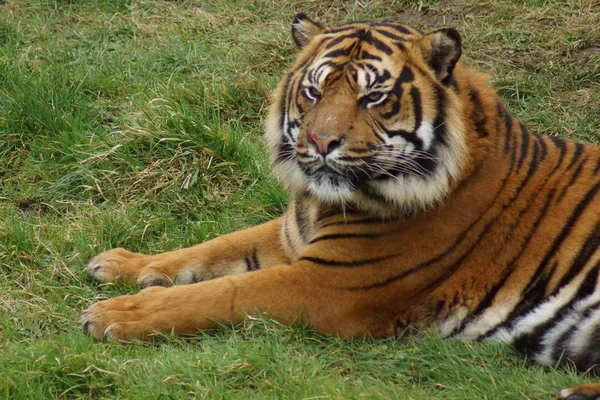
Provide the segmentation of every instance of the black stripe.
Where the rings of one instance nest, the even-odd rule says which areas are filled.
[[[476,132],[479,137],[487,137],[488,133],[485,127],[487,120],[484,108],[478,92],[473,86],[469,86],[468,93],[470,100],[473,104],[474,108],[471,118],[475,126]]]
[[[425,174],[431,176],[435,171],[438,165],[438,161],[435,161],[439,158],[438,155],[438,147],[433,146],[427,153],[431,156],[422,155],[418,155],[414,160],[419,166],[421,174]]]
[[[599,157],[597,162],[596,160],[596,167],[594,169],[594,175],[598,174],[598,171],[600,171],[600,159]]]
[[[417,87],[413,86],[410,91],[410,95],[413,103],[414,114],[415,118],[415,122],[414,131],[417,131],[421,125],[422,121],[422,108],[420,92]]]
[[[352,74],[346,73],[345,72],[344,76],[346,83],[347,84],[351,87],[352,87],[356,84],[350,79],[350,75]],[[354,79],[354,76],[353,77]]]
[[[260,265],[258,261],[257,254],[257,249],[253,249],[253,253],[250,257],[246,257],[244,260],[246,264],[247,270],[248,272],[260,269]]]
[[[288,113],[287,108],[287,96],[281,96],[281,98],[279,104],[279,114],[280,112],[279,125],[281,131],[285,131],[284,120],[285,122],[285,117]],[[285,79],[283,84],[282,93],[287,93],[287,92],[289,88],[290,79],[290,74],[288,74]]]
[[[567,170],[569,170],[575,163],[579,158],[584,148],[584,145],[581,143],[575,143],[575,150],[572,157],[571,161],[567,167]]]
[[[544,160],[546,158],[547,154],[547,145],[545,140],[544,137],[537,132],[533,132],[533,134],[537,140],[541,147],[541,149],[540,162]]]
[[[566,152],[566,141],[559,137],[554,135],[550,136],[547,136],[560,151],[561,155],[562,158]]]
[[[260,269],[260,264],[257,255],[257,251],[256,248],[253,252],[252,256],[253,266],[254,264],[254,269],[256,270]]]
[[[367,43],[368,43],[374,46],[375,48],[389,56],[393,54],[393,50],[386,44],[382,41],[374,37],[371,33],[372,32],[367,32],[367,34],[365,35],[363,40]]]
[[[321,57],[323,58],[335,58],[343,56],[348,57],[352,51],[353,51],[355,46],[351,46],[349,47],[340,49],[332,50],[326,53]]]
[[[374,233],[339,233],[337,234],[328,234],[320,236],[310,240],[309,244],[313,244],[320,241],[329,240],[335,240],[353,238],[377,238],[381,235]]]
[[[294,202],[293,204],[295,216],[295,220],[300,236],[305,244],[309,239],[308,234],[308,230],[309,222],[306,217],[305,212],[306,214],[306,209],[303,202]]]
[[[516,199],[521,192],[526,186],[529,181],[533,176],[537,170],[538,164],[539,143],[535,142],[534,145],[533,153],[530,160],[529,167],[524,179],[522,180],[520,185],[515,194],[512,198],[512,200]],[[526,136],[530,136],[527,133]]]
[[[391,76],[391,75],[388,70],[384,70],[382,74],[377,73],[376,77],[372,85],[374,86],[375,84],[380,83],[380,84],[385,82],[389,80]]]
[[[406,47],[403,42],[397,41],[393,41],[392,44],[396,46],[400,51],[406,51]]]
[[[567,183],[563,188],[558,198],[557,197],[557,202],[560,202],[566,193],[568,188],[570,188],[578,177],[579,177],[587,161],[587,158],[584,158],[578,167],[574,172],[571,177]]]
[[[381,114],[382,118],[388,119],[398,114],[400,108],[401,100],[403,93],[402,84],[412,82],[414,79],[414,74],[408,66],[404,66],[400,74],[394,83],[391,93],[396,97],[396,101],[392,102],[392,106],[389,112]]]
[[[572,310],[575,303],[585,298],[594,293],[597,282],[600,263],[597,263],[586,275],[573,298],[559,309],[555,313],[551,319],[535,327],[531,333],[525,334],[517,338],[514,342],[514,346],[520,351],[528,356],[532,356],[542,350],[542,342],[541,338],[548,332],[556,327]]]
[[[560,335],[558,339],[554,342],[555,346],[552,352],[552,356],[553,360],[559,360],[563,359],[563,355],[567,355],[563,361],[564,362],[568,360],[568,354],[569,353],[565,354],[567,349],[566,346],[568,339],[573,336],[573,335],[580,325],[578,322],[583,321],[591,316],[599,307],[600,301],[597,301],[585,310],[578,321],[570,328],[567,331]],[[579,369],[580,365],[574,365]]]
[[[571,265],[567,270],[568,271],[563,277],[554,291],[556,293],[570,282],[575,276],[581,272],[598,249],[600,245],[600,223],[597,223],[595,228],[585,241]]]
[[[567,354],[568,361],[574,364],[579,372],[590,372],[596,375],[600,375],[600,367],[598,363],[600,360],[600,322],[597,318],[592,320],[591,320],[592,314],[596,314],[599,309],[600,302],[595,302],[594,308],[596,309],[590,312],[590,319],[584,322],[589,325],[590,321],[592,325],[592,334],[587,338],[585,345],[586,351],[575,354]]]
[[[305,81],[306,77],[313,73],[314,69],[310,68],[310,64],[307,64],[302,70],[300,74],[296,76],[296,81],[292,84],[294,89],[296,89],[295,95],[296,105],[298,102],[300,93],[303,92],[301,84]],[[292,91],[290,89],[290,95]]]
[[[359,56],[360,59],[369,60],[382,61],[382,58],[371,53],[365,50],[362,50]]]
[[[366,185],[365,185],[360,188],[362,194],[369,198],[371,200],[382,204],[387,207],[390,203],[390,200],[380,193],[376,191],[376,188]],[[384,176],[380,176],[375,179],[391,179],[388,177]]]
[[[363,165],[363,162],[367,163],[367,160],[371,160],[376,154],[373,150],[372,154],[369,154],[365,156],[347,155],[349,156],[340,156],[336,159],[343,165],[346,164],[352,166],[356,166],[358,165],[359,167]]]
[[[454,75],[450,75],[446,78],[447,82],[447,86],[449,87],[457,93],[461,92],[460,91],[460,88],[458,84],[458,83],[454,77]]]
[[[327,61],[322,61],[312,72],[312,81],[315,83],[320,81],[321,79],[321,75],[325,72],[326,68],[326,67],[337,68],[341,65],[331,60],[325,60]]]
[[[347,216],[356,215],[364,215],[358,212],[353,209],[347,207],[345,211],[337,208],[328,208],[322,211],[320,209],[317,218],[317,223],[321,223],[325,219],[333,217]]]
[[[350,148],[346,149],[347,152],[359,154],[369,153],[377,151],[377,146],[375,145],[370,145],[372,146],[368,146],[365,148]]]
[[[351,31],[355,31],[355,35],[356,34],[357,26],[353,24],[349,25],[344,25],[339,27],[333,28],[329,28],[325,31],[325,35],[334,35],[343,32]]]
[[[295,153],[294,148],[287,140],[285,136],[282,136],[278,148],[278,153],[274,163],[278,164],[287,161],[291,159]]]
[[[364,259],[349,261],[328,260],[316,257],[305,256],[299,258],[299,261],[307,261],[329,267],[361,267],[366,266],[394,258],[399,256],[399,254],[393,254],[389,255]]]
[[[362,219],[355,220],[349,221],[337,221],[324,224],[320,226],[320,228],[324,228],[332,226],[348,225],[369,224],[382,224],[386,222],[381,219],[377,218],[364,218]]]
[[[398,81],[400,84],[414,81],[415,76],[413,72],[410,67],[406,66],[404,66],[398,78]]]
[[[395,41],[403,42],[408,40],[409,39],[405,36],[401,36],[382,29],[376,29],[373,31],[377,34],[379,34]]]
[[[597,174],[600,170],[600,158],[598,158],[596,165],[593,172],[595,176]]]
[[[376,120],[366,120],[363,122],[365,122],[371,133],[373,133],[377,138],[380,143],[386,143],[386,141],[382,135],[380,131],[384,131],[386,130],[382,129],[381,124]],[[376,126],[375,126],[371,123],[375,123]]]
[[[519,127],[520,125],[522,135],[521,136],[521,145],[517,168],[520,169],[525,158],[528,152],[529,140],[530,138],[524,126],[520,121],[519,123]]]
[[[329,49],[347,39],[358,38],[359,34],[359,33],[355,31],[351,33],[331,38],[330,42],[325,43],[325,49]]]
[[[436,96],[437,111],[436,116],[433,123],[434,131],[437,140],[442,144],[446,144],[446,128],[445,124],[446,116],[445,108],[446,100],[446,95],[444,89],[440,86],[436,85],[434,88]]]
[[[414,35],[414,32],[413,32],[406,27],[402,25],[396,23],[390,22],[374,22],[373,25],[375,27],[379,27],[379,26],[391,28],[395,30],[400,34],[405,35]],[[381,30],[377,30],[378,33]]]
[[[284,228],[285,238],[290,249],[291,249],[295,254],[297,250],[294,244],[289,231],[289,228],[287,216],[285,217],[284,218]]]
[[[326,85],[332,85],[336,82],[340,80],[344,74],[339,72],[335,72],[337,73],[333,73],[328,76]]]
[[[381,114],[382,118],[388,119],[396,115],[400,109],[400,105],[403,92],[402,84],[405,82],[409,82],[409,80],[404,80],[410,78],[411,82],[414,76],[408,67],[405,66],[402,71],[400,75],[396,80],[392,89],[391,92],[397,99],[391,103],[391,107],[390,111]]]
[[[388,137],[392,138],[396,136],[400,136],[408,142],[412,143],[415,146],[416,150],[423,150],[423,143],[422,139],[417,136],[412,132],[407,131],[402,129],[394,130],[389,130],[384,127],[381,124],[380,128],[382,128]]]
[[[501,102],[497,102],[498,113],[499,117],[504,118],[505,135],[504,152],[507,153],[510,149],[510,138],[512,134],[512,128],[513,120],[512,116],[508,112],[505,107]]]
[[[247,271],[252,271],[253,269],[253,267],[251,263],[251,259],[247,257],[244,260],[246,264]]]

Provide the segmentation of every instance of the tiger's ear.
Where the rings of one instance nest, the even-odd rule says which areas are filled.
[[[303,13],[298,13],[294,18],[292,26],[292,36],[295,42],[299,48],[305,47],[311,40],[315,36],[323,32],[325,27],[313,21],[307,16]]]
[[[457,30],[452,28],[446,28],[435,31],[424,36],[419,41],[423,50],[425,59],[440,81],[445,84],[448,83],[453,70],[461,55],[461,37]]]

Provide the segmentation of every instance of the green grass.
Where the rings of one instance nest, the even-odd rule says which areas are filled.
[[[262,141],[262,126],[270,93],[292,60],[295,49],[289,34],[291,17],[300,10],[326,23],[369,18],[395,18],[423,29],[455,25],[462,33],[468,63],[488,73],[512,112],[531,128],[577,140],[600,143],[600,6],[590,0],[511,2],[435,1],[256,1],[20,1],[0,2],[0,397],[13,399],[48,398],[275,398],[548,399],[562,387],[595,380],[566,370],[533,366],[512,349],[503,346],[423,338],[403,342],[344,340],[322,337],[300,326],[288,327],[260,318],[191,339],[171,338],[157,345],[97,343],[82,334],[76,316],[94,301],[136,289],[97,285],[83,271],[83,260],[115,245],[143,252],[157,252],[183,247],[271,219],[282,212],[288,200],[270,173]]]

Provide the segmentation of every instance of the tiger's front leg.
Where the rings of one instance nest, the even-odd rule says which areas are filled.
[[[227,275],[230,275],[290,263],[280,243],[281,217],[259,226],[225,235],[192,247],[154,255],[135,253],[119,248],[103,252],[91,259],[86,265],[87,270],[97,280],[102,283],[114,281],[136,283],[142,288],[150,286],[170,286],[174,284],[186,284],[204,281]]]
[[[287,324],[299,319],[322,333],[344,336],[366,335],[373,322],[374,313],[360,308],[365,304],[358,304],[368,299],[352,295],[309,267],[300,263],[295,263],[290,266],[278,266],[248,274],[229,276],[190,285],[179,285],[167,288],[154,287],[143,290],[139,294],[122,296],[94,304],[81,317],[84,331],[98,339],[109,338],[119,341],[128,341],[134,339],[149,340],[155,332],[182,334],[193,334],[202,329],[216,328],[217,323],[236,323],[241,321],[246,313],[253,313],[259,310]]]

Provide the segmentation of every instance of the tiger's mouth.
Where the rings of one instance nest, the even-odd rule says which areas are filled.
[[[307,173],[310,176],[317,175],[315,176],[328,175],[326,174],[338,175],[343,176],[344,174],[331,167],[329,164],[323,164],[323,165],[314,170],[314,171]]]
[[[301,168],[307,180],[305,188],[314,196],[330,204],[342,204],[352,200],[355,194],[364,183],[362,175],[350,167],[342,165],[334,161],[330,161],[318,160],[314,164],[301,166]]]
[[[308,180],[317,181],[330,182],[335,184],[339,184],[346,183],[352,186],[356,186],[358,183],[357,179],[348,174],[348,171],[341,171],[328,165],[324,165],[319,168],[311,172],[307,173]]]

